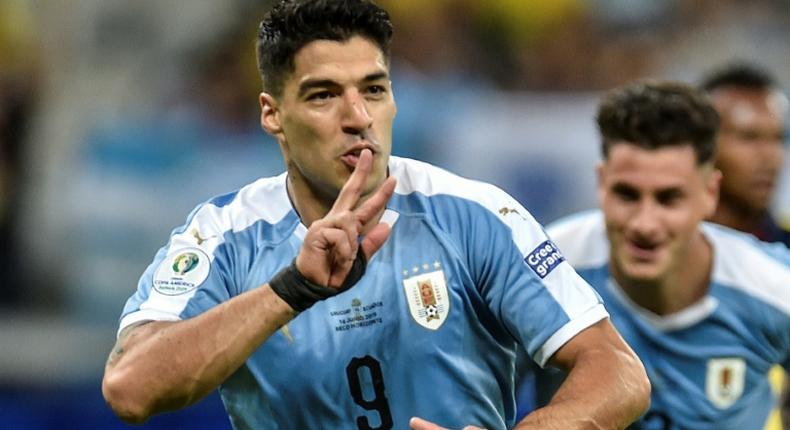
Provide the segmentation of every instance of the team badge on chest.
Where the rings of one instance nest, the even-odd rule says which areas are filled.
[[[408,273],[413,275],[402,280],[410,313],[413,319],[420,325],[428,329],[437,330],[445,321],[449,312],[450,304],[444,272],[440,270],[435,270],[428,272],[420,273],[419,267],[414,268],[418,270],[411,271],[405,270],[404,274]],[[431,265],[422,265],[426,267],[438,269],[439,263]]]
[[[746,366],[745,361],[741,358],[733,357],[731,358],[722,358],[710,359],[707,364],[706,387],[706,393],[708,398],[714,406],[720,409],[725,409],[729,407],[739,399],[743,393],[745,381]]]

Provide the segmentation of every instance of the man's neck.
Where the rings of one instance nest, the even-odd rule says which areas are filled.
[[[713,254],[712,247],[700,232],[690,247],[687,255],[677,258],[678,263],[665,278],[654,282],[640,282],[626,278],[612,269],[612,276],[628,297],[639,306],[652,312],[657,315],[668,315],[676,313],[695,304],[707,294],[709,286],[712,268]]]
[[[325,217],[329,212],[334,204],[336,197],[331,197],[322,196],[307,184],[303,181],[298,181],[292,180],[293,177],[289,174],[286,181],[286,188],[289,199],[301,220],[302,224],[309,228],[312,223]],[[361,230],[359,234],[364,234],[379,222],[384,210],[371,219]],[[357,207],[365,201],[370,196],[362,196],[358,202]]]
[[[306,184],[295,181],[293,176],[289,174],[286,181],[286,187],[288,196],[291,203],[301,220],[302,224],[309,228],[312,223],[326,216],[334,203],[334,199],[323,198],[318,195]]]
[[[766,214],[766,211],[757,211],[730,204],[721,200],[715,212],[709,221],[742,231],[750,233],[754,233],[758,231]]]

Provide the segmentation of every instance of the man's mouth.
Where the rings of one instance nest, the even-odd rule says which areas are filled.
[[[347,152],[343,154],[340,158],[343,163],[352,171],[356,166],[359,160],[361,153],[363,149],[369,149],[375,158],[376,153],[373,149],[368,146],[358,146]]]
[[[355,168],[359,160],[360,151],[353,151],[345,154],[340,157],[342,162],[348,167],[352,170]]]
[[[763,191],[764,190],[770,191],[774,189],[775,185],[775,181],[773,177],[760,177],[762,178],[757,178],[752,181],[750,185],[752,189]]]
[[[631,255],[640,260],[654,260],[660,248],[659,245],[655,243],[651,243],[643,241],[626,240],[626,245],[627,249]]]

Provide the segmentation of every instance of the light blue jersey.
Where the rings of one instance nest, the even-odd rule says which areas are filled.
[[[609,275],[609,245],[601,212],[595,211],[576,215],[552,224],[547,230],[571,264],[597,291],[603,299],[614,325],[643,361],[652,385],[652,402],[650,410],[634,428],[641,429],[738,430],[761,429],[775,403],[766,375],[773,364],[782,364],[787,370],[790,356],[790,251],[782,245],[767,245],[749,235],[712,224],[703,224],[702,230],[713,250],[713,266],[708,294],[695,304],[675,314],[658,316],[632,302]]]
[[[219,389],[235,429],[405,429],[411,416],[419,416],[451,429],[474,423],[492,430],[513,427],[515,419],[514,364],[516,349],[522,347],[542,366],[558,348],[584,328],[608,316],[598,296],[563,259],[537,222],[511,196],[488,184],[463,179],[424,163],[392,156],[388,171],[399,180],[382,219],[393,227],[390,237],[370,261],[364,276],[352,289],[313,305],[268,339]],[[217,198],[195,209],[185,226],[176,230],[143,275],[137,291],[123,310],[121,328],[142,320],[181,320],[193,317],[226,300],[264,284],[297,255],[306,231],[287,197],[285,175],[262,179],[228,196]]]

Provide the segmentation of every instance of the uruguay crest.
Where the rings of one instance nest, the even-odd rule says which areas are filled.
[[[450,303],[444,274],[442,270],[436,270],[431,272],[424,273],[404,278],[403,283],[411,316],[420,325],[431,330],[437,330],[444,322],[449,312]]]
[[[721,358],[709,359],[707,364],[706,387],[706,393],[708,398],[714,406],[720,409],[726,409],[736,402],[742,396],[745,383],[746,364],[743,358],[732,357],[730,358]]]

